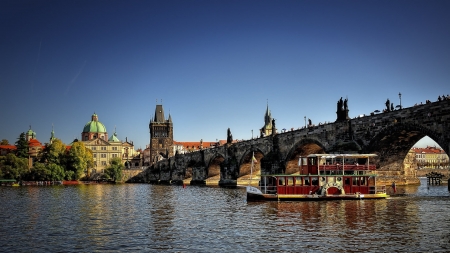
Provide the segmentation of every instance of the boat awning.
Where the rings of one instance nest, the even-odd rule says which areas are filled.
[[[364,158],[375,157],[378,155],[374,154],[311,154],[306,157],[311,157],[328,158]]]

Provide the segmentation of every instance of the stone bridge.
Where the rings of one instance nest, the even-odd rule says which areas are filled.
[[[408,184],[419,183],[415,174],[415,169],[404,169],[403,162],[410,149],[424,136],[428,136],[439,144],[448,155],[450,148],[450,100],[445,100],[422,105],[350,119],[340,120],[333,123],[319,125],[272,135],[266,137],[233,143],[213,148],[209,148],[186,154],[178,154],[173,157],[160,161],[140,174],[140,181],[155,183],[171,183],[182,184],[183,180],[187,180],[192,184],[203,184],[207,181],[214,181],[220,185],[227,186],[238,184],[238,178],[242,182],[250,177],[251,162],[253,152],[257,162],[251,171],[254,178],[255,174],[294,173],[298,171],[298,157],[314,153],[371,153],[379,155],[375,161],[380,175],[385,177],[387,185],[393,179],[400,183]]]

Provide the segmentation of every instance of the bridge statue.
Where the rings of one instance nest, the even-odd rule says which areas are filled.
[[[348,106],[348,99],[343,100],[341,96],[340,100],[338,100],[337,105],[337,109],[336,114],[337,112],[337,120],[335,121],[344,121],[349,119],[348,114],[349,111]]]
[[[389,98],[388,98],[385,104],[386,106],[386,112],[389,112],[390,110],[390,102]]]
[[[276,133],[275,119],[272,119],[272,135],[275,135]]]

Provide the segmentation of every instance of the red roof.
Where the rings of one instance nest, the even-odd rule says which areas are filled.
[[[16,149],[18,148],[14,145],[0,145],[0,149],[17,150]]]
[[[185,148],[191,148],[195,147],[196,148],[200,148],[201,143],[199,141],[197,142],[182,142],[174,141],[173,144],[176,145],[181,145]],[[204,149],[205,148],[213,147],[218,143],[216,142],[207,142],[203,141],[202,144]],[[226,143],[226,140],[219,140],[219,145],[222,145]]]
[[[28,141],[28,145],[31,147],[35,147],[39,146],[43,147],[43,145],[36,139],[31,139]]]
[[[445,151],[439,148],[435,147],[428,146],[425,148],[413,148],[414,152],[418,154],[425,153],[430,154],[434,153],[437,154],[441,154],[445,153]]]

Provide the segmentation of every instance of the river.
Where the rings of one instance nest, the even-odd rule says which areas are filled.
[[[244,188],[231,189],[215,187],[183,186],[168,186],[143,184],[48,186],[0,187],[0,252],[221,252],[450,252],[450,196],[446,186],[427,186],[423,178],[421,186],[398,187],[399,195],[385,200],[302,202],[281,202],[247,203]]]

